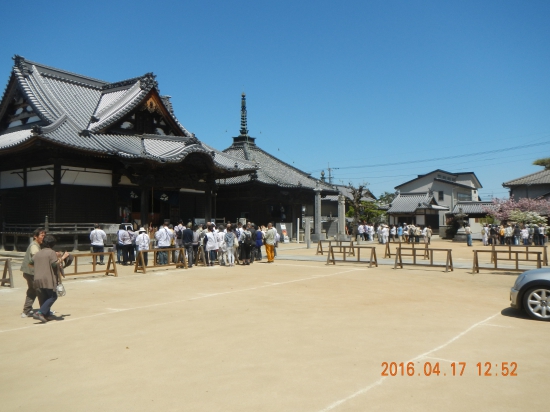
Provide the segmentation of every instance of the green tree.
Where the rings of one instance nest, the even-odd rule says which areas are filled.
[[[379,196],[378,200],[380,204],[384,204],[388,205],[392,203],[396,196],[396,194],[394,193],[389,192],[385,191]]]
[[[362,204],[362,198],[364,197],[364,193],[366,189],[367,183],[364,183],[355,188],[350,182],[348,186],[351,194],[351,198],[347,198],[349,205],[347,216],[354,218],[353,235],[356,236],[357,234],[357,223],[360,219],[361,208]]]
[[[541,166],[545,167],[546,170],[550,170],[550,157],[548,158],[544,158],[538,159],[533,162],[533,165]]]
[[[350,205],[347,214],[346,212],[347,217],[355,217],[355,222],[362,221],[377,223],[381,220],[380,218],[385,214],[385,210],[380,210],[378,205],[376,202],[366,201],[361,201],[358,207],[358,213],[356,216],[356,207]]]

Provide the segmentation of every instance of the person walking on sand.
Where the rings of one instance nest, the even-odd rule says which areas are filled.
[[[29,317],[33,315],[33,311],[32,307],[36,299],[38,298],[39,304],[42,305],[42,298],[34,286],[34,276],[35,272],[34,265],[30,264],[36,254],[40,251],[46,232],[44,228],[38,227],[33,233],[33,240],[28,247],[20,269],[23,273],[23,276],[27,283],[27,289],[25,301],[21,317],[24,318]]]
[[[464,228],[465,230],[467,240],[467,244],[468,246],[472,246],[472,232],[470,227],[468,223]]]
[[[52,235],[45,235],[43,243],[43,247],[34,257],[32,262],[35,267],[34,287],[40,290],[42,296],[43,302],[39,310],[33,314],[34,318],[44,323],[51,319],[50,316],[51,308],[57,299],[57,287],[61,282],[61,276],[64,276],[62,268],[63,262],[70,254],[67,252],[60,256],[53,250],[56,240]]]
[[[268,263],[273,263],[274,261],[274,250],[276,238],[276,231],[273,227],[271,222],[269,223],[268,224],[268,228],[265,234],[265,245]]]

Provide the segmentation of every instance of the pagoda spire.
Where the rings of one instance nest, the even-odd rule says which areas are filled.
[[[243,91],[241,101],[241,121],[240,136],[248,136],[247,121],[246,97],[246,95]]]

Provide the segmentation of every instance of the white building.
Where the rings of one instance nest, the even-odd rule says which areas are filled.
[[[453,173],[439,169],[420,176],[395,187],[399,193],[390,206],[388,212],[390,224],[405,223],[412,223],[422,225],[430,225],[436,234],[441,226],[445,226],[447,214],[452,211],[458,202],[480,201],[478,191],[482,186],[474,172]]]

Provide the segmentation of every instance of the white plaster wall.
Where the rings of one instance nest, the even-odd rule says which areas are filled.
[[[122,185],[137,186],[137,184],[132,183],[130,179],[126,176],[122,175],[120,179],[120,184]]]
[[[399,190],[404,193],[413,192],[424,192],[428,191],[431,186],[433,182],[434,177],[433,173],[423,177],[399,187]]]
[[[456,180],[456,183],[467,185],[472,187],[475,188],[474,179],[472,174],[467,174],[465,175],[459,175]]]
[[[24,184],[22,176],[23,169],[18,169],[14,170],[0,172],[0,188],[3,189],[12,188],[23,187]],[[12,172],[20,172],[21,177],[17,174]]]
[[[61,184],[70,185],[95,186],[98,187],[112,187],[112,171],[106,170],[61,166],[62,174]],[[62,169],[70,169],[70,170],[65,171]]]
[[[53,184],[53,179],[52,177],[54,172],[53,169],[53,165],[47,165],[45,166],[35,167],[27,169],[27,186],[40,186]]]

